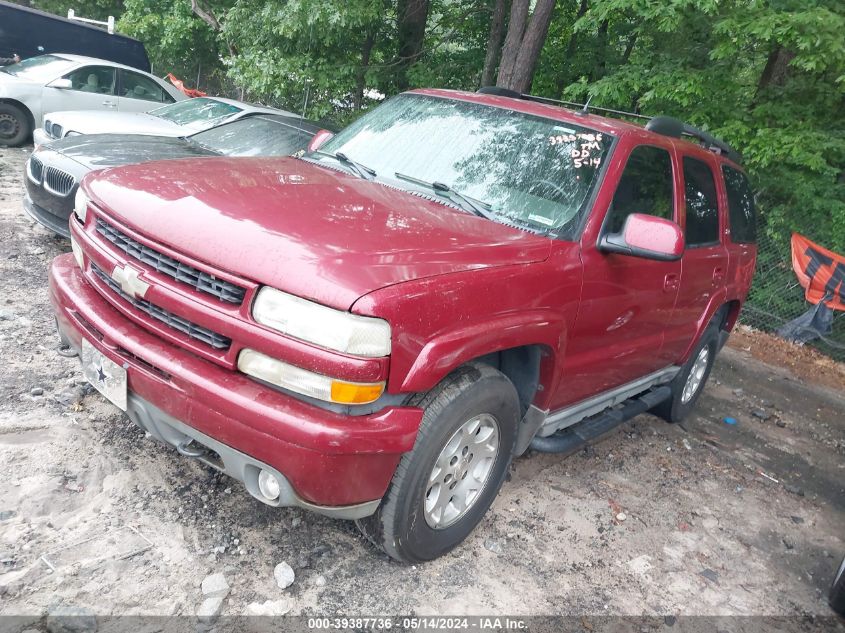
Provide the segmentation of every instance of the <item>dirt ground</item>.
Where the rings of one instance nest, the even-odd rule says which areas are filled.
[[[59,356],[46,287],[47,263],[70,246],[29,220],[21,209],[21,170],[29,149],[0,149],[0,397],[0,614],[28,614],[34,619],[58,607],[81,607],[98,614],[195,614],[202,601],[201,583],[208,574],[222,572],[231,587],[222,614],[242,614],[254,603],[284,600],[278,609],[293,614],[387,614],[738,615],[829,616],[825,593],[845,547],[845,375],[843,369],[776,340],[742,329],[721,355],[696,412],[682,425],[669,425],[649,415],[640,416],[597,444],[568,457],[531,453],[515,462],[511,478],[479,528],[454,552],[430,564],[405,568],[369,547],[352,525],[295,510],[268,508],[249,496],[240,485],[153,442],[83,382],[77,360]],[[285,560],[295,570],[295,582],[284,591],[274,583],[274,567]]]

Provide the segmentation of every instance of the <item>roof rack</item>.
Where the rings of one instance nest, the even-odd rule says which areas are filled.
[[[742,156],[727,143],[715,137],[711,134],[683,122],[676,118],[662,115],[653,117],[636,113],[594,106],[590,104],[589,98],[585,104],[521,93],[504,88],[493,86],[479,88],[478,93],[489,94],[563,106],[577,111],[581,114],[585,115],[592,111],[603,113],[618,117],[628,117],[648,121],[644,128],[655,133],[676,138],[681,138],[685,136],[697,139],[705,148],[718,154],[727,156],[730,160],[739,163]]]

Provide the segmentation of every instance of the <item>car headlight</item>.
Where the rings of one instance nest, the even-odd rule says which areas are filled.
[[[238,369],[243,373],[294,392],[328,402],[343,404],[367,404],[379,399],[384,389],[385,383],[355,383],[336,379],[301,368],[270,357],[251,349],[243,349],[238,356]]]
[[[391,332],[389,323],[382,319],[357,315],[327,307],[268,287],[262,287],[258,293],[251,312],[257,322],[296,338],[329,349],[353,355],[368,357],[380,357],[389,355],[391,350]]]
[[[73,211],[79,220],[84,224],[87,214],[87,209],[90,201],[80,185],[77,189],[74,200],[74,207]]]

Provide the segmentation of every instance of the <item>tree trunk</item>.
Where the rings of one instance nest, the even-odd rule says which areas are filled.
[[[426,26],[430,4],[430,0],[398,0],[397,7],[397,29],[399,66],[397,76],[397,84],[400,90],[408,89],[407,70],[418,58],[422,51]]]
[[[507,8],[508,0],[494,0],[493,12],[492,14],[486,52],[485,60],[480,83],[482,87],[493,85],[495,80],[495,72],[501,50],[504,33],[505,19],[505,15]]]
[[[763,71],[757,86],[757,94],[771,86],[782,86],[785,82],[789,69],[789,64],[795,56],[795,53],[777,45],[770,53]]]
[[[524,31],[515,60],[505,83],[502,82],[501,71],[497,85],[505,87],[518,92],[525,92],[530,89],[539,55],[545,42],[556,0],[537,0],[533,14]]]
[[[605,75],[606,71],[608,48],[608,31],[609,25],[608,20],[604,20],[600,23],[596,39],[597,41],[597,52],[595,62],[590,74],[590,82],[594,82],[601,78]]]
[[[354,110],[360,110],[362,105],[365,86],[366,72],[368,68],[372,50],[375,42],[376,34],[376,28],[372,27],[368,32],[361,49],[361,63],[359,67],[356,71],[356,86],[353,97]]]
[[[510,87],[512,80],[514,68],[522,41],[528,17],[530,0],[513,0],[510,14],[510,18],[503,48],[496,85],[503,87]]]

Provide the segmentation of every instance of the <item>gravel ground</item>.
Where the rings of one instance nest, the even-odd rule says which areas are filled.
[[[754,358],[756,336],[743,331],[740,346],[725,348],[695,413],[682,425],[669,425],[649,415],[640,416],[599,443],[568,457],[532,453],[518,460],[494,507],[464,545],[438,561],[415,567],[400,566],[373,550],[350,524],[294,510],[268,508],[252,498],[236,483],[153,442],[84,383],[76,360],[58,356],[46,285],[47,262],[70,247],[25,217],[19,200],[26,148],[0,150],[0,356],[3,360],[0,426],[0,614],[26,614],[35,619],[60,607],[82,607],[98,614],[192,614],[219,606],[203,599],[220,594],[222,614],[248,614],[268,600],[270,612],[298,614],[401,614],[724,615],[828,616],[825,592],[845,547],[845,377],[840,366],[824,365],[827,386],[814,386],[814,359],[786,369]],[[292,585],[280,590],[273,569],[287,561],[296,577]],[[219,571],[229,591],[214,576],[204,597],[202,580]],[[739,420],[735,426],[723,423],[725,415]]]

